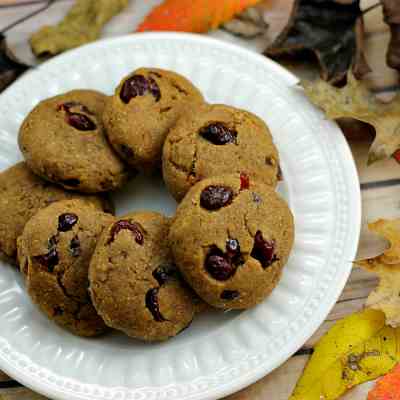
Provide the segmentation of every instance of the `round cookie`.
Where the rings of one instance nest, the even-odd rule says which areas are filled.
[[[99,196],[87,195],[66,191],[60,187],[43,180],[32,173],[24,162],[20,162],[12,167],[0,173],[0,252],[6,260],[15,263],[17,252],[17,238],[22,234],[24,226],[32,216],[36,214],[39,209],[46,207],[52,203],[62,200],[76,198],[90,202],[100,210],[107,212],[113,213],[113,206],[107,196],[103,195]]]
[[[126,215],[112,226],[105,230],[100,239],[95,252],[89,269],[90,291],[93,303],[108,326],[125,332],[129,336],[146,341],[160,341],[165,340],[178,334],[190,324],[196,311],[200,311],[199,304],[193,301],[193,295],[191,291],[180,279],[176,268],[173,264],[167,240],[171,220],[155,212],[140,212]]]
[[[114,96],[109,99],[103,117],[110,143],[123,159],[132,166],[140,170],[150,171],[160,166],[161,162],[162,147],[166,136],[169,130],[186,110],[194,105],[203,101],[202,94],[184,77],[174,72],[153,68],[142,68],[135,71],[123,80],[117,88]]]
[[[33,301],[51,320],[68,329],[73,333],[82,336],[96,336],[106,331],[107,327],[97,313],[91,302],[88,290],[88,268],[97,240],[104,228],[113,223],[114,217],[100,211],[86,202],[79,200],[66,200],[52,204],[46,208],[39,211],[26,225],[23,234],[18,240],[18,253],[21,270],[24,276],[28,293]]]
[[[23,122],[19,135],[19,146],[30,168],[38,175],[49,181],[59,184],[68,189],[91,193],[111,191],[122,186],[129,177],[125,166],[109,145],[106,138],[102,119],[102,115],[107,97],[99,92],[88,90],[76,90],[43,101],[33,109]]]
[[[245,171],[250,177],[273,187],[277,184],[279,169],[279,156],[268,127],[261,119],[249,112],[224,105],[216,105],[202,104],[195,112],[179,120],[175,127],[171,129],[164,144],[163,155],[163,176],[168,188],[178,202],[182,199],[192,185],[203,179],[224,174],[238,173]]]
[[[215,307],[226,309],[246,309],[259,303],[270,294],[280,279],[282,268],[286,263],[293,244],[294,236],[294,226],[292,214],[285,202],[271,187],[250,179],[244,175],[235,174],[209,178],[198,183],[190,190],[178,208],[176,216],[170,230],[169,239],[175,260],[186,280],[203,300]]]

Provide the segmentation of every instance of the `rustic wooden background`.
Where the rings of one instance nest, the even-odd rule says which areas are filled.
[[[336,320],[362,308],[369,293],[377,284],[377,280],[372,275],[355,268],[348,283],[336,305],[320,328],[294,356],[274,372],[248,388],[225,399],[226,400],[287,400],[316,342]],[[366,166],[367,152],[373,137],[368,129],[360,129],[359,135],[355,135],[349,140],[358,168],[361,183],[363,206],[363,230],[366,231],[365,223],[381,218],[396,218],[400,216],[400,165],[393,160],[384,161],[369,167]],[[368,61],[373,71],[367,78],[371,87],[383,100],[388,101],[398,88],[398,74],[385,65],[385,57],[389,36],[389,29],[383,22],[382,11],[379,7],[366,14],[366,51]],[[51,8],[9,32],[9,44],[19,57],[30,63],[35,61],[27,45],[27,37],[42,25],[57,22],[71,4],[73,0],[59,0]],[[41,6],[46,1],[40,0],[0,0],[0,28]],[[131,32],[143,16],[135,13],[135,2],[144,0],[131,0],[128,10],[113,20],[105,29],[104,36],[113,36]],[[19,383],[0,372],[0,400],[39,400],[44,398],[22,387]],[[367,383],[351,391],[345,396],[343,400],[365,400],[372,383]],[[315,73],[314,69],[308,65],[285,65],[301,76],[309,76]],[[364,9],[379,2],[377,0],[361,0]],[[367,247],[367,242],[360,241],[360,247]]]

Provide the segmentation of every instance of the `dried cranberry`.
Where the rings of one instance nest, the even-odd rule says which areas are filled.
[[[210,250],[205,260],[205,267],[209,274],[215,279],[221,281],[229,280],[228,279],[233,276],[236,271],[236,267],[232,263],[230,259],[225,255],[224,255],[222,251],[215,247],[210,249]]]
[[[283,174],[280,164],[278,164],[278,166],[277,177],[278,181],[283,181]]]
[[[144,237],[143,234],[140,229],[138,224],[132,222],[127,220],[122,220],[115,223],[111,230],[110,239],[109,237],[108,244],[109,244],[115,240],[115,238],[121,230],[129,230],[134,234],[136,243],[140,244],[138,245],[143,245],[144,241]]]
[[[221,293],[220,297],[221,299],[226,300],[233,300],[237,299],[240,295],[240,294],[238,291],[234,290],[225,290]]]
[[[86,115],[77,113],[69,113],[66,119],[68,124],[70,125],[76,129],[82,131],[89,131],[96,130],[96,124],[89,118]]]
[[[160,265],[159,267],[154,270],[152,274],[155,279],[156,279],[160,286],[164,284],[171,279],[175,278],[177,274],[177,270],[175,265]]]
[[[78,187],[81,183],[79,179],[77,179],[71,178],[73,179],[69,179],[63,180],[61,181],[63,185],[71,187]]]
[[[252,193],[252,197],[254,202],[258,204],[260,204],[262,202],[262,198],[257,193],[253,192]]]
[[[48,243],[48,247],[49,251],[47,254],[34,257],[37,262],[48,269],[49,273],[54,271],[54,267],[59,263],[59,259],[57,250],[57,246],[58,240],[56,236],[54,236],[49,239]]]
[[[202,207],[208,210],[217,210],[223,207],[228,205],[232,202],[233,198],[233,191],[231,188],[222,186],[216,186],[212,185],[205,188],[202,192],[200,198],[200,203]]]
[[[199,134],[205,139],[209,141],[215,145],[223,145],[231,143],[236,143],[237,133],[235,130],[231,129],[224,124],[219,122],[215,122],[210,124],[209,124],[200,129]]]
[[[250,185],[250,179],[248,175],[244,173],[241,173],[240,176],[240,184],[241,182],[240,190],[242,190],[249,189]]]
[[[157,103],[161,98],[161,94],[160,89],[157,83],[153,78],[149,78],[149,90],[151,94],[152,94],[156,101]]]
[[[64,111],[67,113],[71,113],[71,109],[74,108],[79,108],[80,111],[90,115],[94,115],[94,113],[89,110],[86,106],[81,103],[72,101],[71,102],[67,102],[59,105],[57,108],[58,111]]]
[[[61,215],[60,215],[58,219],[58,231],[65,232],[70,231],[73,227],[78,221],[78,217],[76,214],[70,213],[66,213]]]
[[[228,239],[226,243],[226,248],[227,252],[230,256],[234,256],[237,255],[238,252],[240,252],[240,246],[239,242],[235,239]]]
[[[64,310],[61,307],[57,306],[53,309],[53,315],[54,317],[63,315],[64,314]]]
[[[120,146],[120,150],[124,157],[128,159],[132,159],[134,156],[134,151],[128,146],[123,144],[121,145]]]
[[[160,322],[166,321],[166,320],[162,315],[159,308],[158,295],[159,288],[154,288],[149,290],[146,294],[145,302],[146,306],[152,314],[155,321]]]
[[[128,104],[131,99],[140,96],[144,96],[147,92],[151,93],[157,102],[161,99],[161,94],[160,89],[156,81],[152,78],[147,78],[142,75],[133,75],[132,77],[127,79],[124,83],[121,90],[120,95],[121,100],[125,103]]]
[[[257,260],[261,263],[263,268],[266,268],[279,259],[275,253],[275,241],[273,240],[268,241],[263,238],[261,231],[257,231],[254,241],[254,246],[251,253],[251,257],[255,258]]]
[[[78,236],[74,236],[70,243],[70,253],[72,257],[78,257],[81,253],[80,241]]]
[[[226,251],[225,256],[236,266],[243,264],[244,264],[244,261],[241,253],[239,241],[235,239],[228,239],[226,243]]]

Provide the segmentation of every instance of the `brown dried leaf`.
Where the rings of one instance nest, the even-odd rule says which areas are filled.
[[[3,90],[30,67],[18,61],[10,51],[7,47],[6,38],[3,34],[0,33],[0,92]]]
[[[356,264],[369,271],[378,275],[380,279],[379,286],[369,295],[366,305],[374,309],[383,311],[386,316],[386,323],[393,327],[400,327],[400,230],[400,218],[392,221],[386,220],[378,220],[377,222],[369,224],[369,229],[374,232],[381,235],[389,241],[391,245],[383,254],[374,258],[357,262]]]
[[[391,32],[391,39],[387,56],[387,62],[389,66],[396,69],[400,69],[400,4],[398,0],[381,0],[383,7],[384,14],[385,18],[385,22],[390,26]]]
[[[344,79],[348,70],[353,66],[353,70],[356,76],[361,76],[369,70],[364,57],[362,48],[363,42],[363,29],[361,9],[357,0],[346,4],[342,2],[331,0],[297,0],[295,7],[296,11],[293,18],[291,18],[287,27],[271,46],[267,47],[266,54],[275,57],[290,54],[301,54],[305,51],[312,51],[316,56],[321,68],[321,75],[324,80],[336,83]]]
[[[376,132],[376,136],[369,152],[368,164],[391,157],[400,147],[400,95],[396,96],[391,103],[385,104],[378,101],[363,82],[356,80],[352,73],[348,73],[348,84],[342,88],[336,88],[320,79],[316,82],[303,81],[302,84],[306,93],[311,101],[325,112],[328,118],[334,119],[341,118],[351,118],[368,123],[374,127]]]
[[[31,36],[30,43],[33,51],[36,56],[42,56],[55,55],[69,49],[74,48],[97,39],[100,35],[103,26],[114,16],[123,10],[128,4],[129,0],[77,0],[64,19],[57,26],[45,26]]]
[[[264,0],[255,6],[250,8],[238,16],[230,22],[224,25],[224,28],[231,33],[251,39],[257,35],[262,35],[265,46],[270,46],[282,32],[288,29],[289,24],[295,13],[298,0]]]
[[[247,38],[253,38],[260,35],[265,33],[268,29],[268,24],[264,20],[262,14],[257,7],[253,7],[248,9],[244,12],[233,19],[224,24],[223,27],[224,29],[233,34]]]

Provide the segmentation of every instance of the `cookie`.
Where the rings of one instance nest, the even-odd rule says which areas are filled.
[[[29,166],[36,174],[49,181],[59,184],[67,189],[91,193],[111,191],[122,186],[128,178],[128,173],[126,167],[109,145],[106,138],[102,119],[102,115],[107,97],[99,92],[88,90],[76,90],[43,101],[31,111],[22,124],[19,135],[19,146]]]
[[[32,173],[23,161],[0,173],[0,252],[7,261],[16,262],[17,248],[17,239],[22,233],[24,227],[28,220],[41,209],[57,201],[67,199],[78,198],[89,202],[96,206],[99,210],[112,213],[113,207],[110,199],[105,195],[97,196],[80,194],[66,191],[60,187],[43,180]]]
[[[183,198],[192,185],[203,179],[224,174],[230,174],[245,171],[250,177],[273,187],[277,185],[279,166],[279,156],[268,127],[260,118],[246,111],[223,105],[212,105],[204,104],[193,113],[179,120],[175,127],[171,129],[166,139],[163,151],[163,172],[164,180],[171,193],[178,202]]]
[[[202,102],[203,98],[198,89],[182,76],[173,72],[154,68],[142,68],[135,71],[123,80],[117,88],[114,96],[109,99],[103,117],[104,122],[110,142],[121,157],[134,168],[147,171],[153,170],[161,165],[162,148],[167,132],[176,122],[178,118],[195,104]]]
[[[176,216],[170,230],[169,239],[175,261],[179,267],[185,279],[203,300],[215,307],[225,309],[246,309],[259,303],[270,294],[279,281],[282,269],[287,261],[294,241],[294,224],[292,214],[286,203],[271,187],[250,179],[248,176],[236,174],[210,178],[202,181],[192,187],[178,208]]]
[[[113,223],[114,217],[109,214],[105,214],[89,204],[80,200],[66,200],[52,204],[46,208],[39,211],[26,225],[22,235],[18,240],[18,253],[21,271],[25,278],[27,291],[34,303],[52,320],[77,335],[90,337],[98,335],[106,331],[107,327],[92,305],[88,291],[88,267],[98,238],[105,227]]]
[[[90,291],[93,303],[108,326],[122,331],[131,337],[147,341],[160,341],[165,340],[178,334],[190,324],[196,311],[201,311],[199,305],[193,301],[192,293],[181,280],[176,267],[173,263],[167,241],[170,219],[153,212],[140,212],[127,215],[105,230],[99,241],[89,269]]]

